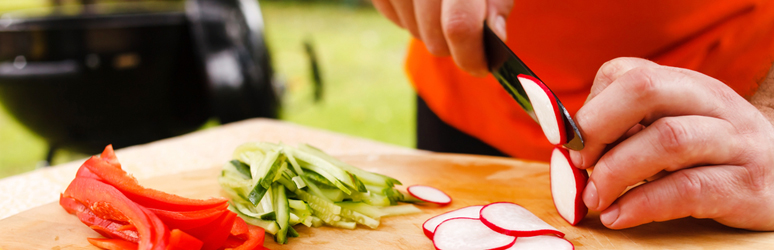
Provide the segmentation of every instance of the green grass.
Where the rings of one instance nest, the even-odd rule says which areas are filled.
[[[332,4],[271,1],[261,2],[266,28],[267,36],[277,76],[287,85],[280,118],[290,122],[409,147],[414,147],[414,112],[415,101],[403,69],[408,33],[396,27],[371,8],[358,8]],[[45,155],[46,145],[42,138],[37,137],[15,121],[4,110],[0,108],[0,178],[32,170]],[[312,41],[316,49],[325,86],[323,100],[317,104],[313,100],[309,64],[303,45],[304,40]],[[0,0],[0,11],[42,4],[48,1],[32,1]],[[84,157],[79,154],[64,152],[58,154],[53,163],[61,163]],[[25,2],[25,6],[10,3]]]

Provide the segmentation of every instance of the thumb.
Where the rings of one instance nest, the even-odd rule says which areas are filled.
[[[512,9],[514,0],[487,0],[487,22],[490,28],[501,40],[505,41],[507,38],[506,25],[506,21]]]

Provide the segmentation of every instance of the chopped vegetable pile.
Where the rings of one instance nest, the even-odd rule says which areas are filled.
[[[299,236],[292,226],[300,224],[309,227],[317,227],[324,225],[349,229],[354,229],[358,223],[373,229],[379,226],[381,217],[420,212],[419,209],[409,204],[398,206],[398,202],[418,202],[396,189],[394,185],[401,185],[400,181],[387,176],[362,170],[336,159],[320,150],[305,144],[296,148],[280,144],[262,142],[243,144],[234,151],[234,160],[224,165],[219,181],[220,185],[230,198],[231,202],[229,208],[236,212],[249,224],[260,226],[273,235],[276,242],[283,244],[287,243],[289,237]]]
[[[220,198],[213,198],[205,200],[190,199],[143,187],[131,176],[122,170],[111,146],[107,146],[102,155],[89,158],[79,169],[75,178],[60,197],[60,205],[69,213],[75,215],[85,224],[106,238],[91,238],[87,240],[93,245],[105,249],[178,249],[193,250],[198,249],[209,250],[234,248],[238,250],[263,249],[264,232],[262,228],[246,224],[243,220],[227,209],[228,205],[227,200]]]

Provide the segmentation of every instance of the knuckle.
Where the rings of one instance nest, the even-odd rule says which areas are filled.
[[[677,194],[680,199],[686,203],[695,201],[701,197],[704,187],[702,179],[696,173],[696,171],[687,170],[684,170],[673,173],[675,176]]]
[[[686,127],[680,121],[669,117],[658,119],[654,124],[650,125],[657,131],[657,137],[656,142],[667,155],[680,155],[685,154],[693,140],[693,137]]]
[[[481,28],[480,24],[470,21],[472,20],[470,16],[464,13],[451,13],[444,17],[442,24],[442,29],[444,33],[448,40],[453,41],[458,41],[467,39],[473,35]]]
[[[637,67],[628,71],[624,74],[628,79],[624,83],[626,88],[632,93],[636,96],[645,101],[649,99],[658,92],[659,88],[658,81],[654,80],[652,76],[656,75],[655,69],[651,67]]]

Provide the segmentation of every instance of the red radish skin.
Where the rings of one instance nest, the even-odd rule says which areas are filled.
[[[553,236],[544,236],[524,237],[518,238],[512,246],[507,250],[544,250],[548,249],[553,250],[575,250],[574,245],[566,239]]]
[[[516,240],[516,237],[501,234],[492,230],[481,222],[479,219],[467,218],[453,218],[443,222],[437,227],[433,238],[433,242],[436,249],[441,250],[457,250],[476,249],[499,250],[507,249],[513,245]]]
[[[433,235],[438,225],[445,221],[449,219],[456,218],[467,218],[478,219],[480,214],[480,210],[484,206],[480,205],[465,207],[447,212],[433,217],[429,219],[423,223],[423,229],[424,233],[429,239],[433,240]]]
[[[563,233],[545,222],[528,210],[517,204],[506,202],[496,202],[483,207],[480,212],[480,220],[487,226],[493,230],[502,234],[518,237],[526,237],[550,234],[554,234],[560,237],[565,237]]]
[[[585,205],[582,199],[582,193],[588,181],[588,173],[584,170],[579,169],[575,167],[570,159],[569,153],[567,149],[556,147],[552,153],[550,164],[550,179],[552,198],[557,211],[569,224],[574,225],[578,224],[588,213],[588,209]]]
[[[521,74],[516,77],[522,85],[530,101],[533,106],[533,110],[546,137],[551,144],[555,145],[559,145],[567,143],[567,139],[566,130],[557,99],[553,93],[549,90],[547,86],[538,79],[528,75]]]
[[[407,188],[407,192],[414,197],[420,200],[430,203],[436,204],[442,206],[449,205],[452,201],[451,197],[442,191],[433,187],[421,185],[412,185]]]

